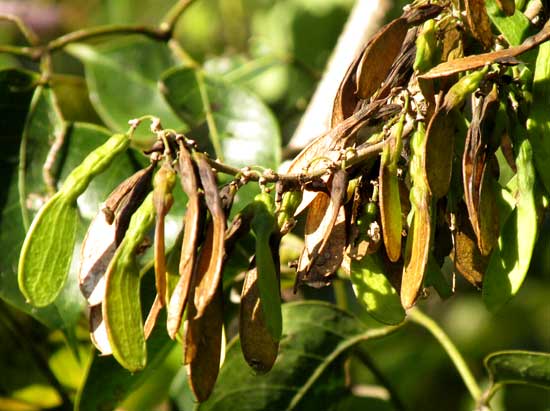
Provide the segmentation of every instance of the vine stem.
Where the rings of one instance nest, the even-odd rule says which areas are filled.
[[[171,36],[173,32],[175,26],[183,12],[195,1],[193,0],[179,0],[167,13],[163,19],[160,25],[160,29],[166,32]]]
[[[480,402],[482,398],[482,391],[463,357],[449,337],[437,323],[417,308],[412,308],[408,314],[410,321],[414,322],[428,330],[443,347],[451,359],[458,371],[471,395],[476,403]]]

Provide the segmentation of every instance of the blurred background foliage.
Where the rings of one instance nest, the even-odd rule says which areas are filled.
[[[315,88],[354,2],[349,0],[198,0],[186,13],[177,26],[176,37],[190,56],[212,73],[230,73],[233,80],[257,93],[273,110],[283,134],[283,144],[288,141]],[[550,351],[550,224],[547,218],[540,235],[529,273],[520,293],[497,315],[490,314],[484,306],[479,292],[460,278],[456,278],[456,295],[443,302],[434,293],[419,304],[421,308],[435,318],[456,344],[480,380],[484,378],[482,359],[490,352],[502,349]],[[372,361],[393,387],[409,410],[469,410],[473,408],[463,383],[441,346],[424,330],[410,324],[391,336],[363,344],[345,367],[355,385],[356,398],[331,405],[331,409],[392,409],[384,399],[387,392],[378,389],[378,380],[364,363]],[[83,377],[89,354],[87,326],[84,316],[76,333],[79,343],[77,351],[68,348],[60,332],[51,332],[36,320],[0,302],[0,410],[56,409],[62,401],[52,382],[58,381],[70,396],[74,395]],[[172,4],[174,0],[13,0],[0,2],[0,13],[17,13],[46,41],[69,31],[105,24],[157,24]],[[187,410],[194,405],[187,384],[179,345],[174,345],[170,354],[147,381],[126,400],[122,410]],[[496,396],[492,404],[494,410],[550,410],[549,392],[526,386],[509,386]],[[305,290],[300,298],[329,300],[351,309],[367,321],[371,321],[355,302],[349,283],[340,282],[338,294],[330,290]],[[83,74],[82,65],[67,53],[58,53],[53,64],[57,73]],[[12,25],[1,23],[0,42],[7,44],[24,44]],[[0,58],[0,67],[34,67],[3,54]],[[386,19],[397,16],[406,1],[395,1],[391,7]],[[237,311],[235,304],[227,310],[228,316],[235,315]],[[368,402],[361,402],[362,395],[370,398]],[[229,338],[236,329],[229,326]]]

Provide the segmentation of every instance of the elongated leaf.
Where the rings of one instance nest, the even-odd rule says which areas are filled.
[[[255,257],[257,273],[259,295],[262,307],[262,311],[266,326],[275,342],[280,339],[282,332],[281,300],[280,293],[280,285],[274,258],[273,253],[279,250],[272,250],[270,246],[270,238],[276,227],[276,220],[274,214],[275,207],[272,197],[267,193],[261,193],[256,198],[254,204],[254,215],[251,222],[251,227],[255,237]]]
[[[209,400],[199,405],[198,410],[203,411],[236,409],[259,410],[306,410],[301,406],[309,400],[318,407],[324,401],[334,399],[333,392],[314,392],[317,383],[326,373],[335,371],[335,361],[350,348],[362,341],[383,336],[393,331],[396,327],[388,327],[366,330],[365,325],[352,315],[329,304],[317,302],[300,302],[283,305],[283,314],[285,334],[280,344],[280,354],[271,372],[262,376],[252,375],[242,357],[239,341],[235,340],[229,345],[217,384]],[[341,393],[344,386],[343,378],[334,382],[337,386],[331,387]]]
[[[120,364],[130,371],[136,371],[144,368],[146,364],[146,348],[143,327],[140,298],[140,279],[139,270],[136,259],[136,253],[149,229],[154,224],[155,214],[151,193],[132,217],[126,236],[118,248],[106,272],[105,300],[102,305],[103,318],[106,324],[107,334],[115,357]]]
[[[367,255],[360,260],[352,260],[350,270],[350,276],[355,294],[358,300],[366,309],[369,314],[378,321],[385,324],[398,324],[404,320],[405,316],[405,312],[401,304],[400,297],[383,272],[383,267],[376,254]]]
[[[175,64],[168,47],[163,44],[142,38],[136,37],[129,37],[115,40],[101,46],[92,46],[81,44],[74,44],[67,47],[68,51],[83,62],[86,70],[86,79],[91,95],[92,103],[103,121],[112,129],[120,132],[128,129],[128,120],[145,115],[153,115],[160,118],[164,127],[181,130],[186,126],[173,112],[163,98],[157,84],[162,73]],[[138,138],[151,139],[150,134],[137,135]],[[121,84],[126,85],[121,93]]]
[[[533,152],[536,169],[547,191],[550,192],[550,165],[548,161],[550,154],[550,122],[547,111],[547,103],[550,96],[550,43],[545,43],[540,46],[536,62],[533,84],[533,102],[527,123],[527,129],[530,134],[530,140],[533,146]]]
[[[252,268],[246,272],[241,295],[239,322],[239,334],[242,351],[244,357],[249,366],[256,372],[260,374],[268,372],[273,366],[277,357],[279,342],[273,338],[271,332],[267,329],[262,300],[260,297],[258,283],[258,274],[256,268]]]
[[[194,154],[201,182],[205,195],[206,204],[212,218],[208,228],[208,233],[197,263],[194,294],[196,311],[198,317],[202,316],[206,307],[214,297],[217,291],[221,278],[224,255],[225,214],[222,208],[221,199],[218,190],[216,178],[204,154],[200,153]]]
[[[512,350],[508,351],[501,351],[490,354],[484,360],[484,364],[490,376],[492,385],[501,384],[526,384],[536,386],[550,390],[550,354],[546,353],[527,351]]]
[[[147,342],[147,355],[148,361],[146,366],[140,373],[133,373],[121,367],[119,363],[111,356],[101,356],[94,352],[86,372],[84,382],[79,388],[75,402],[75,411],[114,410],[131,393],[137,389],[148,380],[176,344],[166,334],[165,328],[162,326],[164,318],[162,312],[160,321]],[[105,375],[109,375],[109,384],[105,383]]]
[[[519,291],[529,267],[538,232],[537,217],[537,212],[535,200],[535,195],[537,188],[535,170],[533,164],[533,150],[529,140],[525,139],[520,143],[516,160],[518,180],[518,197],[517,206],[502,228],[497,247],[492,253],[483,283],[483,299],[488,308],[492,311],[497,311],[513,296]]]
[[[195,128],[206,121],[210,132],[210,139],[217,157],[223,157],[226,162],[238,166],[257,164],[275,169],[280,161],[280,148],[281,140],[279,128],[271,112],[258,97],[251,92],[239,86],[229,84],[191,68],[169,70],[163,75],[161,88],[172,108]],[[207,116],[211,116],[211,122]]]

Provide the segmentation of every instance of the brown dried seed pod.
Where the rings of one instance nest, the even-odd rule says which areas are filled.
[[[167,330],[170,338],[174,339],[180,327],[183,314],[188,298],[193,272],[198,239],[202,224],[203,213],[201,212],[200,199],[200,195],[198,189],[198,182],[193,162],[191,156],[185,147],[182,141],[179,141],[179,150],[178,169],[183,190],[188,197],[187,208],[184,225],[184,231],[182,243],[179,270],[180,277],[175,287],[170,299],[167,311]]]
[[[263,315],[262,308],[257,281],[257,273],[256,268],[251,268],[245,275],[241,296],[239,323],[239,332],[241,347],[244,357],[251,368],[258,373],[266,373],[272,368],[277,356],[279,343],[272,338],[271,334],[268,330]]]
[[[466,15],[468,26],[474,38],[481,42],[486,49],[490,49],[493,44],[493,34],[491,30],[491,26],[484,0],[464,0]]]

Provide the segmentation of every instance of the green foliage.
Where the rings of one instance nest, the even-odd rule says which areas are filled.
[[[399,3],[386,14],[398,19],[396,29],[383,28],[348,67],[335,100],[325,102],[333,108],[332,129],[294,157],[288,174],[279,173],[280,164],[293,156],[286,145],[317,83],[354,2],[349,0],[284,0],[276,2],[237,0],[158,1],[153,10],[146,0],[107,2],[100,11],[78,10],[70,0],[55,3],[75,20],[50,32],[86,27],[67,36],[37,40],[23,25],[22,36],[6,29],[0,52],[9,54],[0,71],[0,167],[2,186],[0,193],[0,340],[0,408],[9,411],[22,409],[129,410],[306,410],[405,409],[468,409],[511,409],[527,395],[504,386],[517,384],[549,388],[547,319],[550,167],[548,106],[550,77],[550,29],[543,26],[546,8],[534,19],[524,14],[527,2],[515,1],[515,12],[501,10],[502,1],[472,2],[493,26],[480,33],[459,3],[419,7],[416,1],[403,14]],[[91,221],[98,218],[108,230],[110,253],[96,259],[106,291],[91,302],[79,293],[80,249]],[[139,184],[118,185],[149,165],[150,175],[160,167],[170,172],[170,188],[155,187],[163,198],[153,201],[149,182],[140,185],[142,197],[131,195]],[[528,399],[530,409],[544,409],[545,394]],[[102,356],[91,346],[101,338],[113,355]],[[312,291],[301,284],[330,284],[337,275],[333,288]],[[483,393],[481,365],[484,357],[490,385]],[[378,84],[364,84],[370,72],[382,76]],[[480,55],[499,36],[497,51]],[[299,256],[300,279],[289,269]],[[425,327],[435,338],[417,331],[410,323]],[[168,320],[163,304],[177,307]],[[497,351],[505,347],[540,351]]]

